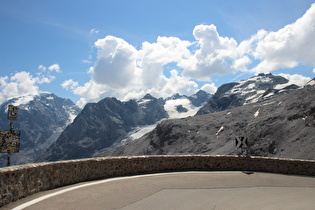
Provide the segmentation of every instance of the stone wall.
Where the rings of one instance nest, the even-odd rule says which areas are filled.
[[[315,176],[315,161],[253,157],[193,155],[191,156],[145,156],[125,157],[97,158],[63,161],[47,163],[29,164],[25,165],[0,168],[0,207],[9,203],[38,192],[76,183],[80,182],[120,176],[162,172],[175,171],[194,171],[198,170],[209,171],[247,171],[266,172],[287,174]]]

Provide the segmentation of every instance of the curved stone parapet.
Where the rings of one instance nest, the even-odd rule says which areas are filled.
[[[247,171],[264,172],[288,174],[314,176],[315,174],[315,161],[309,160],[281,159],[274,158],[256,157],[224,156],[191,155],[177,156],[166,156],[138,156],[122,157],[96,158],[42,163],[30,164],[0,168],[0,207],[9,203],[38,192],[76,183],[87,181],[119,176],[176,171]]]

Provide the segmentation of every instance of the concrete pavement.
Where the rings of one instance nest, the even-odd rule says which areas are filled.
[[[122,209],[126,210],[133,209],[182,209],[180,210],[189,209],[315,209],[315,177],[297,176],[285,175],[266,173],[255,173],[250,175],[240,172],[184,172],[180,173],[165,173],[113,178],[91,182],[87,182],[38,193],[10,204],[2,208],[5,209],[30,209],[34,210],[69,209]]]

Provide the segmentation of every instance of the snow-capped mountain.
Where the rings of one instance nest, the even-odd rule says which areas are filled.
[[[26,95],[10,99],[1,104],[0,109],[1,116],[0,123],[0,128],[3,130],[9,130],[9,121],[7,118],[8,105],[12,104],[13,105],[18,106],[18,120],[13,121],[13,129],[22,131],[21,132],[20,152],[11,155],[11,165],[23,164],[32,162],[52,144],[56,140],[67,125],[71,123],[80,111],[80,108],[75,105],[70,99],[61,98],[51,93],[42,93],[38,95]],[[0,166],[6,165],[6,155],[2,155]]]
[[[225,84],[219,87],[217,91],[205,106],[200,109],[197,114],[205,114],[220,111],[231,108],[248,104],[254,103],[265,100],[276,95],[285,93],[291,89],[296,89],[300,87],[294,84],[290,84],[288,80],[281,76],[274,75],[270,74],[262,74],[264,73],[258,75],[242,81],[230,83]]]
[[[41,155],[37,161],[50,161],[85,158],[91,157],[95,154],[121,141],[126,138],[127,134],[131,132],[135,128],[139,126],[143,126],[154,123],[168,116],[163,107],[163,102],[155,98],[148,94],[140,101],[131,100],[123,103],[115,98],[106,98],[96,103],[91,103],[87,104],[73,122],[62,133],[55,143],[54,142],[43,155]]]
[[[197,93],[191,96],[181,95],[177,93],[172,95],[172,96],[165,99],[164,102],[164,108],[168,115],[168,119],[176,119],[183,118],[195,115],[200,108],[211,98],[211,94],[208,93],[200,89]],[[117,148],[129,142],[139,138],[153,130],[159,123],[166,119],[161,119],[161,120],[149,125],[143,126],[139,126],[135,128],[129,133],[128,132],[127,137],[120,142],[112,145],[111,147],[104,150],[102,152],[110,150],[114,148]],[[138,100],[138,104],[144,104],[147,99],[142,99]],[[159,100],[163,101],[164,100],[160,98]]]
[[[173,119],[176,118],[182,118],[195,115],[200,108],[208,102],[211,97],[211,95],[202,90],[200,90],[195,94],[191,96],[179,95],[178,93],[173,95],[172,96],[165,99],[165,103],[164,108],[167,112],[169,116],[169,118]]]
[[[184,96],[177,94],[165,100],[161,98],[158,99],[149,94],[138,100],[132,100],[125,102],[120,101],[115,98],[106,98],[96,103],[87,104],[81,112],[72,123],[65,129],[56,142],[52,144],[50,148],[45,153],[39,157],[38,161],[50,161],[91,157],[110,148],[118,146],[137,138],[152,130],[158,122],[169,117],[176,118],[184,116],[194,115],[198,110],[195,105],[199,106],[209,101],[210,95],[203,91],[199,92],[190,97]]]
[[[284,94],[277,94],[272,97],[268,97],[264,100],[260,100],[264,93],[259,93],[259,97],[252,97],[255,95],[250,95],[251,90],[246,87],[252,84],[244,85],[247,81],[243,81],[231,86],[224,85],[219,91],[223,95],[227,92],[236,93],[232,89],[242,84],[245,90],[239,89],[239,93],[247,93],[251,102],[241,106],[231,107],[227,110],[215,112],[209,114],[197,115],[187,118],[165,120],[157,125],[154,130],[140,138],[98,156],[121,156],[144,155],[173,155],[182,154],[231,155],[241,154],[241,150],[236,148],[235,141],[235,137],[239,137],[243,136],[248,138],[248,149],[249,155],[259,156],[310,159],[315,160],[315,85],[311,85],[301,88],[288,91]],[[269,78],[251,78],[249,81],[257,79],[269,82],[267,87],[273,83]],[[221,90],[225,87],[230,87],[223,91]],[[258,102],[252,101],[256,98]]]

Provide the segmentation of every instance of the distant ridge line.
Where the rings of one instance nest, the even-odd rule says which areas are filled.
[[[306,84],[306,85],[312,82],[313,80],[315,83],[315,76],[314,78],[309,80]]]

